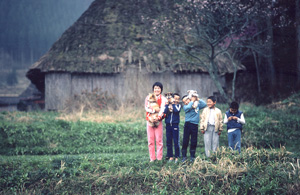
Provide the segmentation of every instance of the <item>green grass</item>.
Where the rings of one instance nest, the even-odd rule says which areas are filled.
[[[242,155],[233,155],[223,147],[221,150],[210,159],[197,158],[194,163],[182,164],[175,165],[164,162],[158,162],[150,163],[144,153],[106,154],[56,155],[32,156],[13,156],[1,158],[1,187],[3,194],[17,193],[18,194],[43,194],[47,193],[60,194],[122,194],[143,194],[194,193],[199,192],[217,194],[265,194],[286,193],[293,187],[299,185],[299,163],[285,150],[248,149],[244,151]]]
[[[209,158],[205,158],[204,151],[203,137],[201,133],[198,138],[197,157],[194,163],[178,164],[170,163],[166,161],[150,163],[147,144],[146,125],[144,118],[144,110],[139,110],[130,118],[122,117],[122,113],[115,112],[104,114],[99,114],[98,121],[105,115],[118,116],[117,121],[105,122],[95,122],[81,119],[73,121],[63,120],[60,113],[51,112],[13,113],[4,112],[0,113],[0,194],[171,194],[294,194],[300,190],[299,141],[299,120],[295,115],[300,109],[274,109],[263,107],[256,107],[250,104],[243,104],[240,109],[245,112],[246,125],[243,132],[242,155],[234,154],[227,149],[227,135],[225,129],[220,138],[220,150]],[[185,113],[181,112],[180,132],[181,140],[182,136]],[[225,105],[218,105],[223,112],[227,109]]]

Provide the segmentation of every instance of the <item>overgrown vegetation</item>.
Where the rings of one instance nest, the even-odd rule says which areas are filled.
[[[204,154],[203,138],[201,134],[198,140],[197,157],[194,163],[178,164],[170,163],[166,161],[150,163],[149,161],[144,113],[143,109],[126,109],[121,106],[118,110],[108,109],[99,112],[72,114],[50,112],[14,113],[4,112],[0,113],[0,194],[143,194],[195,194],[296,194],[300,189],[299,141],[300,135],[298,130],[300,122],[296,114],[300,111],[299,107],[287,106],[283,109],[278,109],[263,107],[256,107],[250,104],[242,104],[241,110],[244,111],[247,124],[243,130],[242,154],[238,155],[227,149],[227,137],[226,132],[221,134],[220,143],[220,150],[208,159]],[[184,115],[182,111],[180,128],[182,137]],[[224,112],[228,106],[219,104],[218,106]]]
[[[244,150],[242,155],[233,155],[223,147],[217,154],[213,155],[211,159],[207,160],[197,157],[194,163],[182,164],[177,165],[173,164],[156,162],[152,164],[148,162],[145,152],[108,154],[67,155],[49,156],[19,156],[7,157],[1,161],[1,183],[2,193],[39,194],[63,194],[67,193],[74,194],[122,194],[166,194],[170,193],[187,194],[199,193],[204,194],[261,194],[288,193],[293,194],[299,185],[299,161],[293,158],[290,153],[283,148],[280,150],[258,150],[251,148]]]
[[[116,97],[113,95],[108,94],[106,90],[104,93],[101,89],[95,88],[92,92],[84,91],[81,94],[77,95],[77,94],[72,97],[67,101],[66,106],[64,111],[68,113],[81,113],[88,111],[101,111],[110,107],[116,110],[118,106]]]

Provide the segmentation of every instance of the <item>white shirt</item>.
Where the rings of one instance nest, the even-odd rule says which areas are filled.
[[[215,125],[215,118],[214,120],[215,113],[213,112],[215,112],[214,108],[210,108],[210,112],[208,122],[209,125]]]

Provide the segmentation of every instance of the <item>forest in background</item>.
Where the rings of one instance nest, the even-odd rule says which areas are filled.
[[[300,88],[300,16],[299,18],[300,10],[300,0],[276,0],[272,2],[272,11],[276,16],[268,18],[271,25],[267,27],[269,35],[272,41],[270,45],[270,58],[266,57],[258,57],[258,66],[256,67],[253,58],[246,58],[242,63],[247,66],[247,71],[237,74],[237,92],[236,96],[249,100],[255,104],[270,103],[287,97],[296,93]],[[280,10],[280,13],[275,13],[276,11]],[[231,79],[230,75],[227,79]]]

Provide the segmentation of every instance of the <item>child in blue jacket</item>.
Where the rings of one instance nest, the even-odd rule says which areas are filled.
[[[182,162],[186,161],[187,159],[186,154],[187,156],[187,148],[189,143],[189,139],[191,139],[190,146],[190,160],[194,162],[196,150],[197,144],[198,130],[198,126],[200,119],[200,110],[206,107],[206,103],[202,100],[200,98],[198,106],[195,108],[192,107],[194,102],[197,101],[197,97],[191,97],[191,99],[190,100],[186,94],[185,96],[183,96],[182,100],[184,104],[183,108],[185,112],[185,116],[184,133],[183,137],[182,154]]]
[[[181,105],[179,104],[180,100],[180,95],[177,93],[173,93],[172,96],[168,98],[168,103],[166,104],[164,112],[166,115],[165,121],[166,125],[166,132],[167,152],[167,157],[169,160],[169,162],[171,162],[175,159],[175,164],[176,162],[177,164],[180,153],[180,148],[179,129],[180,117]],[[175,156],[173,156],[173,143],[174,141]]]

